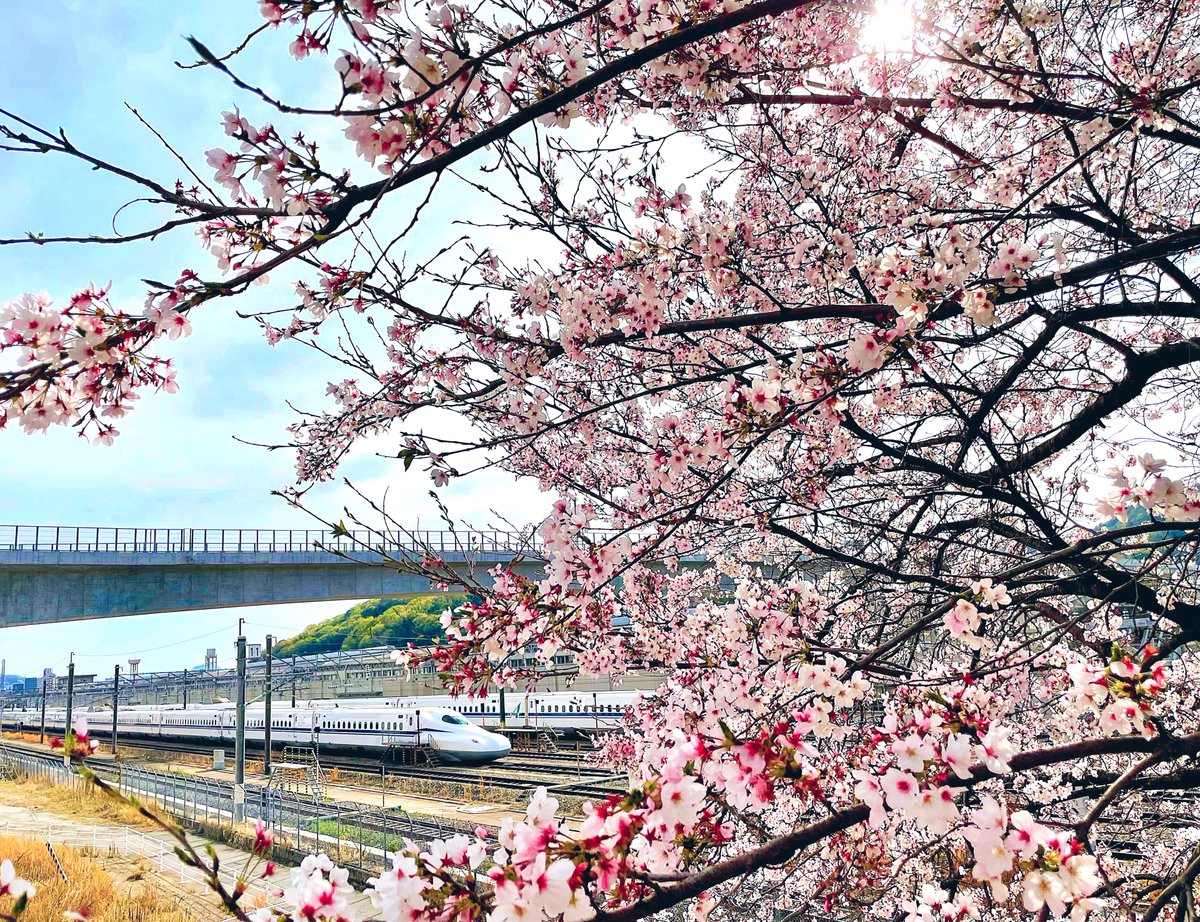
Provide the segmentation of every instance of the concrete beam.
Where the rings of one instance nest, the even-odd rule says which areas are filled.
[[[133,553],[129,552],[28,551],[0,551],[0,628],[151,613],[302,602],[413,595],[435,591],[426,578],[393,569],[340,559],[323,552],[203,553]],[[470,570],[481,584],[491,584],[485,571],[501,561],[500,555],[457,559],[446,554],[455,569]],[[533,578],[541,573],[543,561],[529,560],[517,563],[518,570]]]

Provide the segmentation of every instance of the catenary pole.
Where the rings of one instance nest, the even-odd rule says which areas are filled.
[[[239,822],[244,819],[245,745],[245,689],[246,667],[246,638],[241,633],[241,626],[239,622],[239,635],[237,639],[237,694],[235,740],[235,775],[233,811],[235,821]]]
[[[43,676],[41,691],[41,709],[40,732],[40,743],[44,745],[45,741],[46,715],[47,691],[47,686],[46,677]]]
[[[70,765],[70,748],[66,745],[72,731],[74,678],[75,668],[72,651],[68,668],[68,676],[66,710],[63,740],[64,740],[64,765]]]
[[[272,741],[272,701],[273,693],[272,676],[273,636],[268,634],[265,639],[265,684],[264,707],[264,749],[263,774],[268,777],[271,773]]]
[[[112,715],[112,725],[111,742],[112,752],[115,756],[118,751],[118,717],[119,697],[120,665],[116,664],[114,668],[114,681]]]

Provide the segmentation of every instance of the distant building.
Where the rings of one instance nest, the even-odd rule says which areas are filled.
[[[218,658],[216,648],[208,648],[205,655],[204,668],[207,671],[216,671],[218,668]]]

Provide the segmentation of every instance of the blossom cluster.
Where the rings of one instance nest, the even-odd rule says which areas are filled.
[[[288,908],[282,911],[262,906],[248,914],[251,922],[333,922],[352,922],[354,915],[349,904],[356,894],[346,869],[338,867],[326,854],[308,855],[292,873],[288,885],[277,889],[275,895]]]
[[[1012,599],[1003,584],[995,584],[991,578],[985,578],[972,583],[970,597],[956,599],[953,606],[945,615],[944,622],[951,635],[968,647],[975,649],[983,649],[989,646],[989,641],[978,633],[981,624],[990,614],[1011,603]]]
[[[0,897],[6,897],[15,901],[26,900],[35,895],[36,889],[27,881],[17,876],[13,862],[9,859],[4,859],[0,864]]]
[[[1152,722],[1155,702],[1168,687],[1167,667],[1153,647],[1144,647],[1137,660],[1118,645],[1114,645],[1108,662],[1101,666],[1082,659],[1074,659],[1066,665],[1071,684],[1062,699],[1072,715],[1094,718],[1098,729],[1105,735],[1140,734],[1149,739],[1157,732]]]
[[[0,382],[0,429],[14,421],[27,432],[41,432],[53,425],[74,425],[100,443],[110,443],[118,433],[113,421],[127,414],[140,389],[151,388],[173,392],[177,389],[171,361],[142,354],[147,345],[159,338],[175,339],[190,333],[190,324],[180,307],[192,278],[186,274],[172,291],[151,294],[140,317],[113,308],[107,288],[90,287],[74,294],[65,306],[56,307],[48,294],[27,294],[0,307],[0,352],[12,352],[23,367],[12,375],[12,387]]]
[[[1147,453],[1137,459],[1137,466],[1113,466],[1106,475],[1112,489],[1096,503],[1099,516],[1127,522],[1132,509],[1138,507],[1166,521],[1193,521],[1200,517],[1200,493],[1183,482],[1165,475],[1166,462]]]
[[[68,731],[65,739],[56,737],[51,739],[52,748],[62,748],[66,755],[73,760],[80,761],[91,755],[98,749],[99,742],[89,736],[87,717],[86,713],[80,712],[73,715],[72,724]]]

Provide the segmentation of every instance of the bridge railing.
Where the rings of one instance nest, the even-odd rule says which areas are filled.
[[[323,530],[132,528],[30,525],[0,526],[0,551],[45,551],[135,553],[300,553],[322,549],[361,554],[380,549],[389,554],[437,553],[492,554],[514,554],[537,549],[539,542],[531,540],[529,533],[495,530],[448,531],[425,530],[382,535],[366,531],[351,531],[345,534]]]

